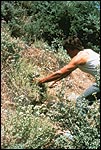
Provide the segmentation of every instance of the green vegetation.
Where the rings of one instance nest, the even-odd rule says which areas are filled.
[[[97,51],[100,46],[99,40],[100,36],[100,12],[99,5],[100,7],[99,1],[82,1],[84,2],[78,1],[58,1],[27,1],[4,1],[3,3],[2,1],[1,14],[2,18],[6,21],[10,28],[11,34],[11,36],[15,37],[19,37],[26,41],[26,43],[30,44],[34,42],[37,39],[43,39],[48,42],[49,45],[54,44],[55,49],[57,49],[61,43],[62,39],[63,39],[69,35],[73,34],[77,34],[81,39],[83,42],[85,47],[89,46],[90,47]]]
[[[67,89],[66,84],[63,79],[61,82],[61,86],[55,90],[53,96],[49,91],[47,84],[43,87],[39,87],[37,84],[37,78],[42,77],[47,74],[60,68],[67,64],[70,58],[66,54],[61,45],[64,38],[74,33],[79,35],[86,46],[89,46],[95,50],[99,52],[99,32],[100,28],[99,24],[100,16],[98,7],[99,5],[99,1],[59,1],[26,1],[2,1],[1,12],[2,17],[1,32],[1,65],[2,69],[1,72],[2,86],[1,97],[2,111],[3,115],[2,119],[6,119],[2,122],[1,147],[3,149],[56,149],[60,148],[65,149],[96,149],[100,148],[100,114],[98,101],[96,100],[89,110],[87,114],[81,114],[75,106],[73,102],[68,101],[68,97],[64,97],[64,93],[66,93]],[[71,140],[67,135],[57,133],[59,130],[63,131],[69,130],[72,136]],[[14,106],[10,106],[5,103],[10,99]],[[33,77],[35,79],[33,83],[31,81]],[[8,94],[9,98],[5,95]],[[6,107],[3,106],[7,105]]]

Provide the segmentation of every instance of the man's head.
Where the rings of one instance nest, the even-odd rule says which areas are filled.
[[[66,40],[65,39],[63,43],[63,47],[66,51],[67,49],[67,54],[71,55],[70,56],[70,57],[74,57],[78,52],[84,49],[83,45],[82,44],[82,43],[77,36],[69,36]]]
[[[69,36],[65,41],[64,39],[63,45],[64,49],[68,50],[67,49],[73,50],[78,49],[80,51],[84,49],[84,48],[81,41],[80,40],[77,36]]]

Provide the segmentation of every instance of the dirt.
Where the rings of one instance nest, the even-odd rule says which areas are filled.
[[[82,93],[90,86],[92,85],[95,80],[92,76],[88,74],[83,72],[79,69],[76,69],[76,70],[72,72],[69,76],[64,79],[61,79],[63,80],[57,82],[51,89],[49,88],[48,90],[48,94],[52,95],[53,96],[54,96],[58,88],[58,91],[59,89],[61,94],[61,90],[64,90],[64,97],[67,98],[69,99],[67,100],[74,100],[72,101],[76,100],[77,97]],[[50,87],[52,83],[48,83],[48,86]]]

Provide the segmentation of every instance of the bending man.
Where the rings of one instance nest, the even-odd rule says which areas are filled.
[[[59,70],[51,74],[44,78],[39,79],[39,84],[42,84],[48,82],[54,81],[56,82],[62,79],[63,78],[67,77],[71,72],[78,68],[83,71],[90,74],[95,77],[96,81],[93,85],[86,90],[85,91],[81,96],[77,98],[77,104],[78,102],[78,101],[84,98],[89,100],[89,104],[92,104],[91,100],[95,99],[93,95],[93,93],[96,93],[98,99],[99,97],[100,99],[100,91],[99,84],[97,82],[100,75],[99,76],[100,72],[100,55],[91,49],[84,49],[84,48],[81,41],[80,41],[78,37],[72,36],[71,37],[67,37],[69,38],[65,40],[63,44],[64,49],[65,49],[71,58],[71,61],[65,66]]]

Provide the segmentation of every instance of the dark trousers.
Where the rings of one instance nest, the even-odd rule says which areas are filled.
[[[88,105],[92,105],[94,101],[100,99],[100,88],[97,83],[94,83],[94,84],[90,86],[86,91],[85,89],[85,92],[77,98],[76,102],[76,106],[79,108],[82,108],[83,106],[82,102],[83,103],[84,102],[88,102]]]

